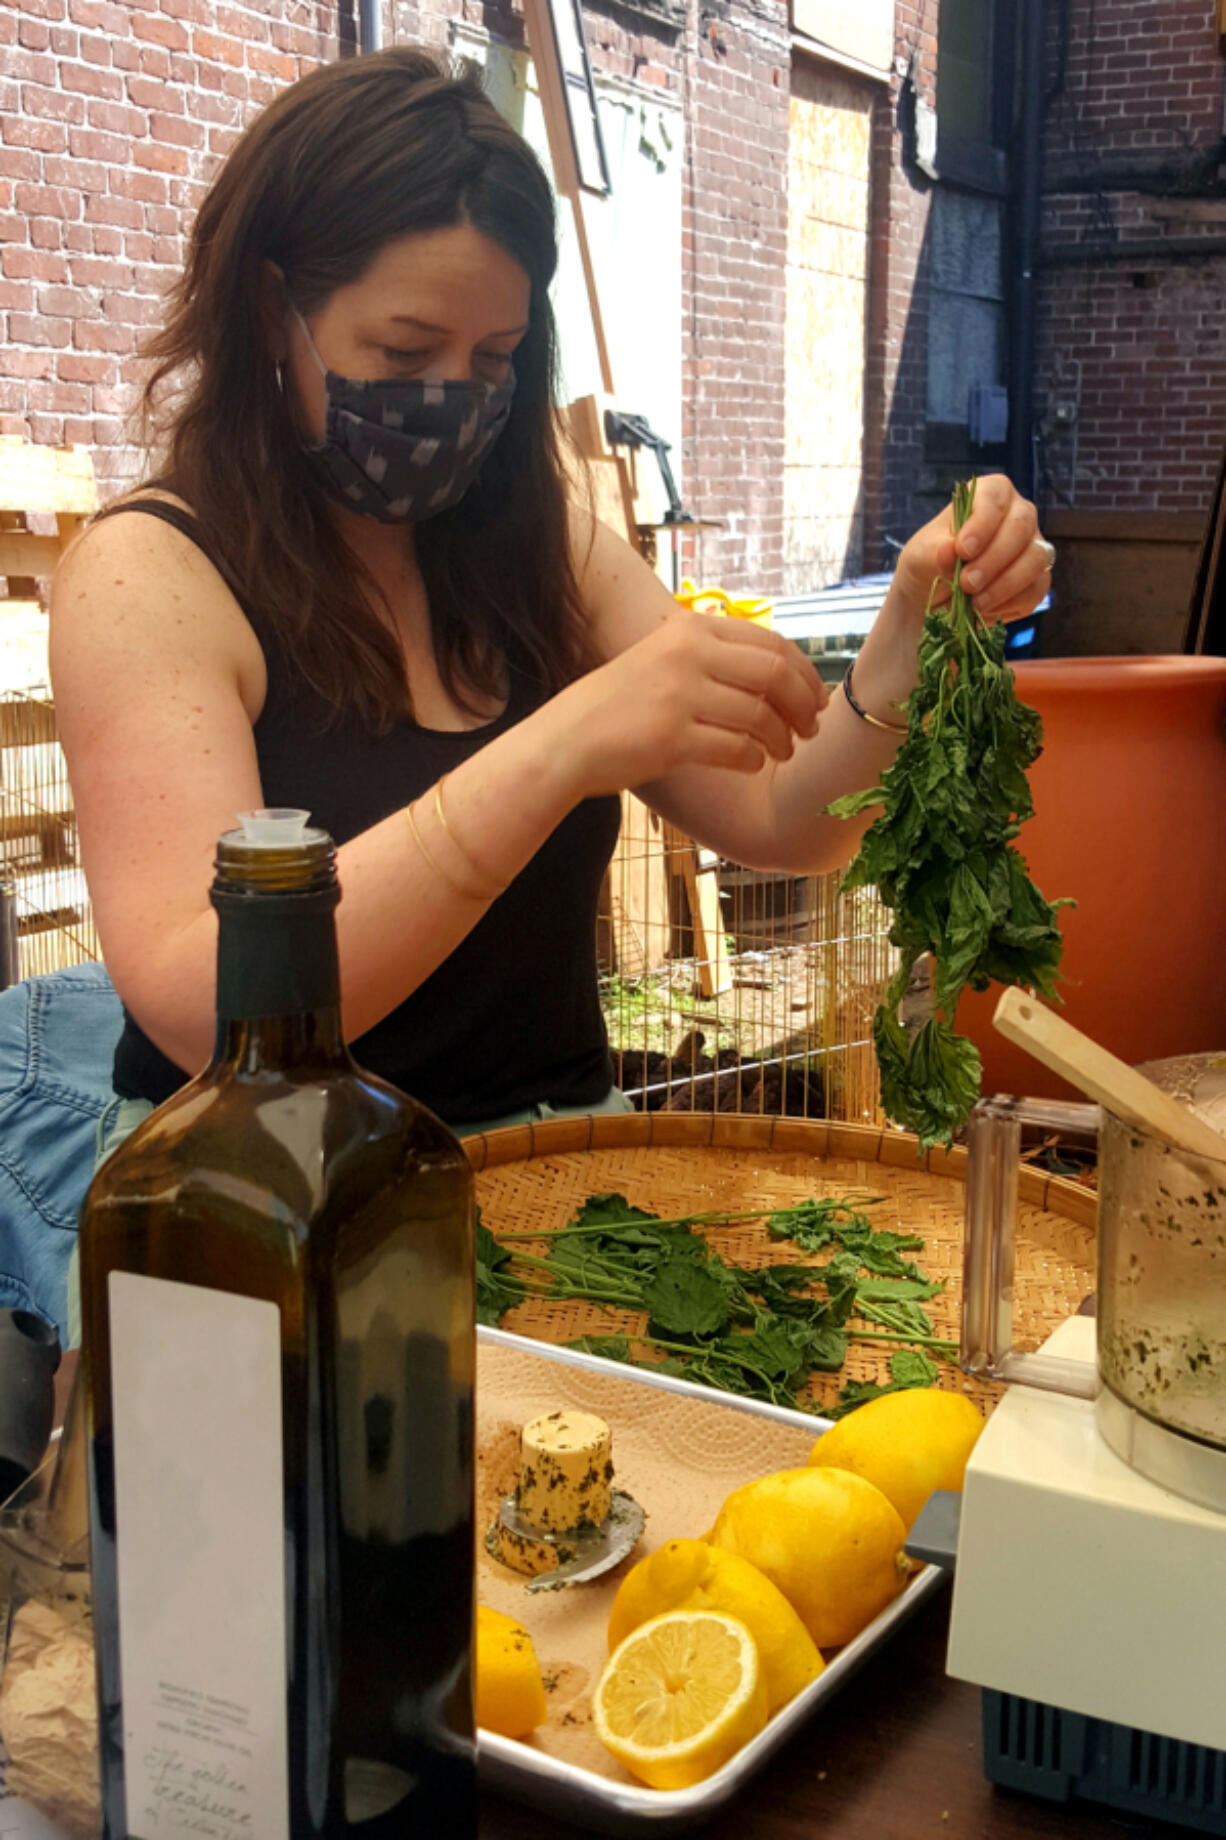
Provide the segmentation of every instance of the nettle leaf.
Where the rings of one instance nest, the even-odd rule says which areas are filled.
[[[918,1133],[923,1147],[950,1142],[979,1096],[979,1056],[951,1030],[956,1006],[965,985],[982,992],[995,980],[1056,997],[1062,941],[1055,908],[1034,887],[1011,840],[1034,810],[1026,772],[1042,751],[1042,723],[1036,712],[1019,701],[1007,658],[1004,626],[987,626],[975,612],[955,570],[948,607],[927,610],[918,653],[919,680],[907,703],[908,733],[878,789],[839,802],[840,816],[885,801],[844,878],[844,888],[874,885],[893,916],[890,938],[903,955],[903,972],[923,950],[935,954],[934,1000],[942,1015],[910,1042],[897,1019],[898,980],[873,1021],[884,1108],[895,1122]],[[960,528],[973,504],[974,482],[954,488],[955,528]]]
[[[884,803],[887,795],[883,787],[878,786],[860,792],[847,795],[833,802],[826,807],[826,811],[831,815],[841,819],[848,819],[859,815],[864,811]]]
[[[649,1313],[651,1333],[656,1335],[693,1337],[709,1335],[726,1327],[731,1316],[728,1288],[708,1267],[684,1256],[670,1255],[657,1269],[643,1289],[643,1304]]]
[[[808,1361],[811,1367],[820,1371],[836,1372],[844,1364],[847,1348],[847,1337],[842,1328],[832,1323],[822,1323],[811,1331],[806,1344]]]
[[[770,1315],[763,1315],[758,1321],[752,1331],[727,1338],[724,1345],[728,1352],[734,1352],[740,1359],[750,1360],[765,1377],[777,1380],[794,1381],[801,1378],[809,1365],[808,1354],[811,1338],[802,1325],[782,1320]]]
[[[906,1301],[875,1303],[867,1300],[858,1292],[855,1312],[865,1320],[873,1323],[903,1339],[928,1339],[934,1336],[934,1325],[927,1313],[918,1302]]]
[[[860,1250],[844,1248],[818,1268],[823,1282],[831,1289],[838,1289],[844,1282],[857,1280],[862,1266],[862,1260]]]
[[[909,1300],[927,1301],[945,1290],[945,1280],[926,1280],[922,1278],[901,1278],[885,1277],[860,1280],[857,1285],[857,1297],[871,1301],[888,1303]]]
[[[659,1219],[659,1216],[631,1205],[624,1196],[616,1193],[593,1194],[585,1199],[571,1225],[588,1227],[605,1224],[615,1225],[620,1228],[632,1222],[650,1223]]]
[[[893,1382],[897,1388],[924,1387],[935,1384],[939,1371],[937,1365],[922,1349],[903,1349],[890,1356],[889,1366]]]
[[[789,1262],[753,1268],[733,1264],[712,1250],[697,1221],[662,1221],[640,1209],[627,1209],[622,1196],[591,1196],[568,1226],[553,1234],[546,1258],[502,1245],[477,1216],[478,1308],[481,1322],[496,1323],[509,1306],[541,1291],[541,1275],[551,1276],[550,1297],[580,1298],[646,1316],[645,1329],[579,1337],[567,1345],[583,1353],[791,1407],[804,1404],[800,1391],[814,1372],[837,1371],[844,1363],[854,1315],[879,1325],[903,1347],[933,1334],[920,1302],[941,1289],[900,1256],[924,1247],[916,1235],[876,1227],[866,1210],[882,1202],[882,1195],[841,1195],[809,1199],[763,1216],[774,1239],[790,1238],[808,1253],[828,1253],[822,1262]],[[701,1222],[709,1227],[726,1217],[705,1213]]]
[[[909,1043],[896,1018],[885,1017],[885,1028],[877,1029],[882,1019],[879,1011],[875,1027],[883,1101],[890,1118],[919,1135],[921,1150],[951,1140],[953,1130],[965,1120],[977,1100],[981,1081],[981,1063],[977,1048],[967,1039],[957,1036],[945,1020],[934,1017],[924,1024]]]
[[[767,1229],[772,1239],[789,1238],[806,1250],[813,1252],[821,1251],[836,1238],[838,1233],[837,1206],[809,1200],[794,1207],[772,1211],[766,1218]]]
[[[482,1222],[477,1209],[476,1231],[476,1321],[485,1326],[496,1327],[507,1310],[523,1300],[526,1293],[524,1284],[507,1270],[511,1256]]]
[[[804,1320],[812,1314],[815,1304],[810,1291],[817,1273],[810,1265],[780,1265],[741,1271],[742,1289],[747,1295],[759,1298],[768,1311],[777,1316],[789,1316]]]

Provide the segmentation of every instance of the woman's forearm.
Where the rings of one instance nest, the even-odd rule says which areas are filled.
[[[892,587],[854,665],[855,700],[879,721],[898,725],[891,731],[879,728],[856,713],[840,688],[822,715],[818,736],[798,744],[791,760],[775,766],[766,792],[768,847],[773,867],[794,869],[797,873],[822,872],[841,867],[850,859],[873,816],[871,811],[848,821],[826,815],[826,806],[842,796],[874,786],[892,762],[903,739],[904,704],[916,680],[919,630]]]
[[[498,893],[523,868],[582,795],[566,744],[566,713],[555,700],[482,749],[448,775],[443,796],[446,826],[439,822],[431,790],[414,803],[419,843],[403,807],[339,848],[337,865],[343,896],[336,916],[346,1039],[363,1035],[423,983],[481,919]],[[206,908],[162,944],[125,997],[142,1028],[175,1063],[193,1074],[206,1064],[214,1048],[216,917]]]

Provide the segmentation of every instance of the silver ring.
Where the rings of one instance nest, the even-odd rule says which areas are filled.
[[[1053,569],[1057,559],[1057,552],[1055,546],[1042,536],[1037,536],[1034,541],[1043,554],[1049,571]]]

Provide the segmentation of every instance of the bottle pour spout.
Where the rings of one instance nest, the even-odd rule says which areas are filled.
[[[237,814],[243,841],[247,846],[282,849],[302,844],[308,840],[309,812],[303,809],[289,808],[265,808]]]

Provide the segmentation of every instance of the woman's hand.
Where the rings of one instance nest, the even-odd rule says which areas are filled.
[[[983,618],[1011,620],[1032,613],[1050,587],[1051,557],[1039,534],[1036,510],[1001,474],[978,478],[971,516],[954,539],[952,505],[918,531],[902,549],[894,576],[903,609],[919,623],[931,595],[933,605],[945,605],[956,562],[962,560],[961,584]]]
[[[567,746],[584,796],[643,786],[688,766],[714,766],[754,775],[768,759],[789,760],[797,739],[812,737],[829,696],[817,672],[796,647],[776,634],[743,620],[690,613],[677,608],[650,633],[562,692],[556,703],[567,711]]]

